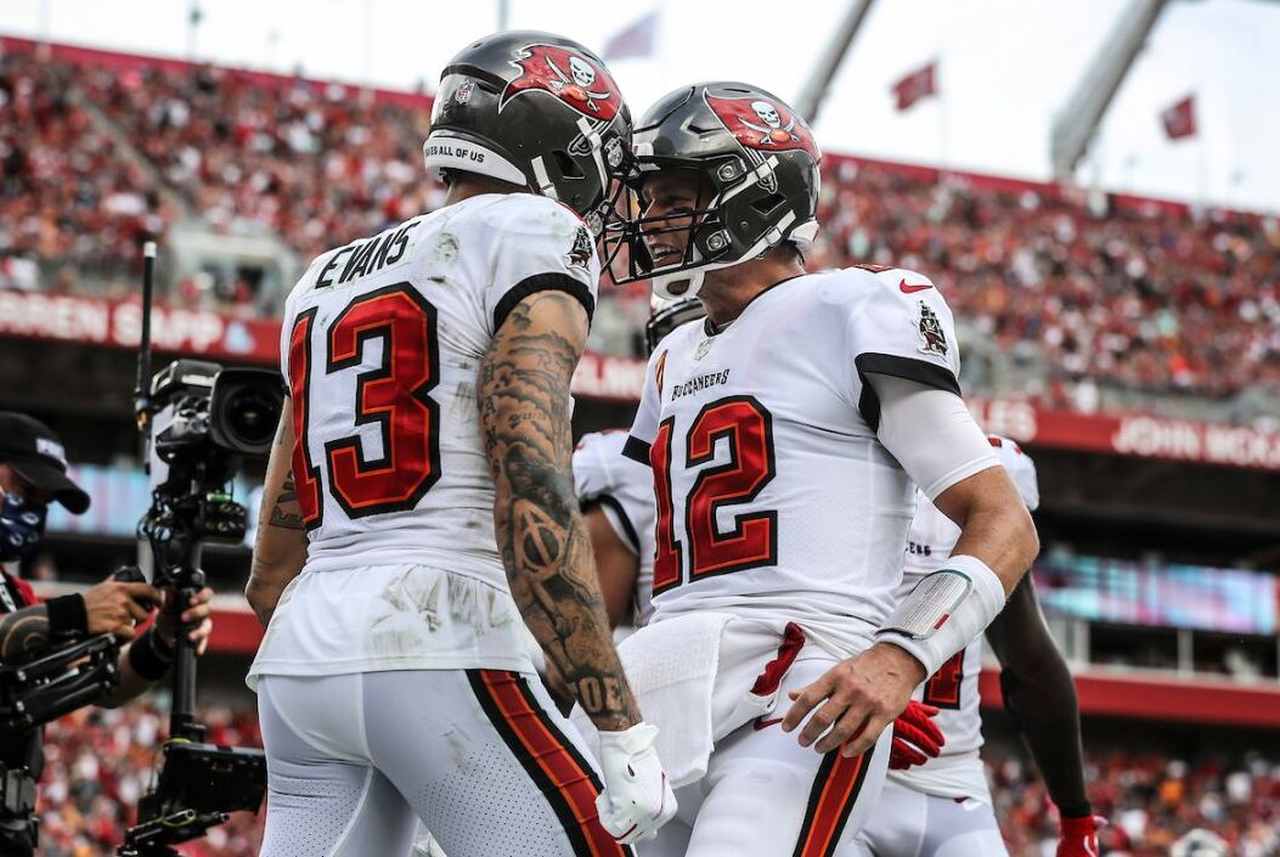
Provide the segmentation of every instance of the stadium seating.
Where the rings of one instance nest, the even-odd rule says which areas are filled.
[[[429,102],[424,95],[373,93],[339,85],[99,52],[64,50],[47,60],[37,60],[26,43],[7,39],[0,93],[17,107],[0,119],[6,169],[0,209],[0,256],[87,269],[133,264],[140,236],[161,232],[180,215],[190,215],[221,231],[268,230],[283,237],[302,259],[441,203],[443,188],[422,176],[419,147],[427,127]],[[1212,397],[1280,388],[1280,228],[1275,219],[1125,198],[1095,198],[1049,185],[955,174],[829,155],[822,201],[823,234],[809,261],[814,268],[870,262],[915,268],[933,277],[968,328],[1008,353],[1035,356],[1047,367],[1034,393],[1071,405],[1060,385],[1081,381]],[[611,350],[636,350],[639,338],[632,334],[648,303],[644,288],[605,292],[614,306],[602,313]],[[121,156],[99,126],[104,121],[130,141],[143,164]],[[233,283],[221,297],[233,305],[251,297]],[[39,128],[36,140],[19,139],[18,126]],[[75,283],[67,272],[52,287]]]
[[[1105,846],[1133,857],[1165,855],[1170,844],[1187,831],[1200,826],[1218,832],[1244,857],[1261,857],[1280,851],[1280,761],[1253,755],[1232,759],[1209,757],[1188,761],[1165,754],[1097,751],[1088,756],[1089,793],[1096,810],[1113,822],[1102,835]],[[41,793],[42,840],[46,857],[109,857],[130,822],[136,799],[146,787],[167,720],[151,703],[140,701],[118,710],[83,709],[51,725],[47,734],[47,765]],[[1011,857],[1041,857],[1056,842],[1057,818],[1039,777],[1023,755],[993,748],[988,755],[990,779]],[[227,825],[212,830],[206,839],[183,847],[189,857],[249,857],[260,842],[262,817],[238,812]],[[209,741],[260,747],[254,711],[217,706],[204,709],[202,719],[211,725]]]

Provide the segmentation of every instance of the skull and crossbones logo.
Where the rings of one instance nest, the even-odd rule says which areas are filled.
[[[792,132],[796,124],[796,120],[793,116],[784,126],[779,110],[770,102],[763,100],[757,100],[752,102],[750,106],[762,124],[757,124],[743,119],[742,124],[761,135],[759,141],[760,145],[779,145],[789,142],[797,142],[800,138]]]
[[[594,91],[590,88],[597,82],[597,70],[587,61],[578,56],[569,54],[569,75],[565,73],[549,55],[545,60],[558,79],[549,82],[553,91],[585,105],[594,112],[600,112],[596,101],[607,101],[611,94],[607,88],[602,91]]]

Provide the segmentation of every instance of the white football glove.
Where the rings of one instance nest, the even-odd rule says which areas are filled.
[[[659,828],[674,816],[677,806],[673,791],[654,748],[658,727],[642,722],[622,732],[599,731],[600,759],[605,788],[595,799],[601,825],[618,841],[626,845],[653,838]]]

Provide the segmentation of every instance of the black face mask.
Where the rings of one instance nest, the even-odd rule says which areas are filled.
[[[0,506],[0,562],[8,562],[23,559],[31,553],[43,538],[47,509],[43,506],[30,505],[20,496],[11,493],[5,495]]]

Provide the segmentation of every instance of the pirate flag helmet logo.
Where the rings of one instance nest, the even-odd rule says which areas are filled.
[[[746,148],[766,152],[800,149],[808,152],[816,161],[820,160],[820,153],[808,125],[783,104],[757,93],[741,98],[723,97],[704,93],[708,106],[724,126]]]
[[[622,103],[620,90],[609,74],[597,60],[563,47],[544,44],[530,44],[518,50],[511,63],[521,70],[521,75],[508,83],[504,89],[498,104],[499,113],[513,99],[524,93],[536,91],[548,92],[576,111],[593,120],[607,123],[617,115]]]

